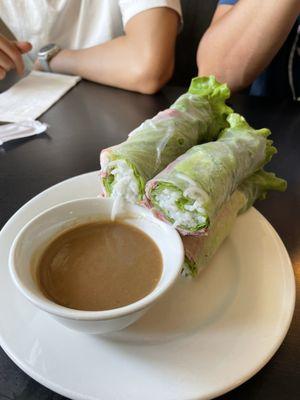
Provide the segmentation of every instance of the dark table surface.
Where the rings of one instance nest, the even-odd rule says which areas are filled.
[[[0,148],[0,228],[26,202],[41,191],[67,178],[98,169],[99,150],[124,140],[129,132],[144,120],[168,106],[185,88],[167,87],[160,93],[154,96],[141,95],[82,81],[39,119],[49,124],[48,133],[38,137],[6,144]],[[286,246],[292,260],[297,281],[297,297],[295,313],[290,329],[281,347],[268,364],[250,380],[219,399],[291,400],[300,398],[300,237],[299,233],[300,215],[300,104],[287,100],[248,97],[240,95],[230,100],[236,111],[242,113],[254,127],[269,127],[273,133],[273,139],[279,152],[273,159],[268,168],[288,180],[288,189],[285,194],[275,193],[270,194],[267,200],[256,205],[259,211],[270,221],[281,237]],[[54,393],[33,380],[18,368],[0,348],[0,399],[37,400],[63,400],[62,396]],[[8,83],[0,85],[1,92]]]

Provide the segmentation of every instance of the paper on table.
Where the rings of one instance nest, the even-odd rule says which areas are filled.
[[[71,88],[81,79],[80,77],[36,71],[32,71],[29,75],[22,79],[9,89],[6,91],[0,94],[0,121],[11,122],[18,122],[26,120],[34,120],[37,118],[49,108],[57,101]]]

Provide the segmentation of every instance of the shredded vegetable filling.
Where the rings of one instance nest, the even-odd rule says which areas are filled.
[[[199,226],[206,224],[206,217],[202,215],[199,212],[202,208],[197,200],[189,199],[191,204],[186,204],[181,207],[178,206],[178,201],[182,199],[182,195],[179,190],[174,190],[168,187],[163,189],[155,194],[155,201],[163,212],[174,222],[175,227],[179,226],[180,227],[191,230],[195,229]]]

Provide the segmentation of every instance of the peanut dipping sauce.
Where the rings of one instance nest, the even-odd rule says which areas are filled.
[[[153,291],[160,279],[162,272],[162,257],[159,249],[152,239],[138,228],[122,222],[93,222],[77,226],[58,235],[46,248],[39,259],[37,267],[37,279],[41,290],[46,297],[58,304],[73,309],[91,311],[98,311],[118,308],[135,302]]]

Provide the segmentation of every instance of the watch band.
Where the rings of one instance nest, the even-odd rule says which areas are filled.
[[[44,58],[40,57],[38,57],[40,66],[41,66],[43,71],[48,72],[52,72],[52,71],[49,64],[48,60]]]

